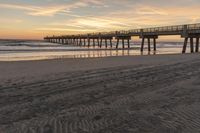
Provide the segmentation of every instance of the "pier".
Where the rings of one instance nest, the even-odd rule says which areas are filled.
[[[107,47],[119,49],[119,44],[121,41],[122,45],[122,49],[129,48],[130,48],[130,43],[131,37],[138,36],[141,40],[141,52],[145,51],[144,50],[144,45],[146,41],[147,43],[149,53],[152,49],[151,50],[151,45],[153,45],[153,50],[156,51],[156,42],[159,37],[159,36],[180,35],[181,38],[184,38],[182,53],[186,53],[187,45],[189,41],[190,43],[190,53],[199,52],[199,48],[200,28],[200,23],[195,24],[180,25],[170,26],[157,27],[149,28],[138,29],[119,31],[103,32],[84,34],[70,35],[54,36],[50,36],[44,37],[44,40],[53,43],[57,43],[69,45],[84,46],[86,47],[97,46],[101,49],[103,42],[106,48],[109,48]],[[116,41],[115,45],[113,42],[114,38]]]

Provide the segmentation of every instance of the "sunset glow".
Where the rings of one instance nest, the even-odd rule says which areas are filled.
[[[101,31],[112,31],[114,30],[142,28],[145,27],[158,26],[171,25],[191,23],[196,23],[200,22],[200,18],[199,14],[200,10],[200,0],[183,0],[179,1],[169,0],[168,1],[162,0],[125,0],[121,1],[101,0],[56,0],[58,1],[50,0],[35,1],[19,0],[0,0],[0,37],[1,39],[5,38],[9,39],[13,38],[22,39],[41,39],[47,35],[75,34],[80,33],[94,32]]]

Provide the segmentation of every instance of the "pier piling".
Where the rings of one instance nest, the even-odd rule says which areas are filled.
[[[196,40],[196,52],[199,52],[199,37],[197,37]]]

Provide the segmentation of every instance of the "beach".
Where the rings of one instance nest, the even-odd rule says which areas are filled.
[[[169,55],[133,56],[124,56],[100,58],[68,59],[58,59],[35,61],[26,61],[0,62],[0,133],[199,133],[200,131],[200,76],[200,54],[173,54]]]
[[[171,0],[114,0],[9,0],[5,0],[0,2],[0,96],[0,133],[200,133],[200,18],[199,14],[200,10],[200,0],[181,0],[177,1]]]

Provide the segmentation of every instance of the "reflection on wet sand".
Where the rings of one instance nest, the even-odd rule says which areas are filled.
[[[95,58],[102,57],[117,56],[125,56],[134,55],[134,52],[130,50],[105,50],[103,51],[89,51],[85,52],[87,53],[83,52],[79,54],[75,54],[73,58]]]
[[[177,51],[168,52],[168,50],[164,51],[152,51],[148,52],[148,51],[141,52],[137,50],[130,50],[126,49],[128,50],[106,50],[90,51],[80,51],[78,52],[79,53],[75,52],[74,51],[72,56],[68,55],[64,55],[60,58],[70,58],[68,57],[73,58],[99,58],[103,57],[116,56],[125,56],[142,55],[149,55],[164,54],[168,54],[172,53],[170,54],[178,53],[178,49]]]
[[[33,51],[17,52],[0,54],[0,61],[12,61],[31,60],[40,60],[51,59],[70,58],[97,58],[115,56],[124,56],[143,55],[149,55],[164,54],[168,54],[181,53],[180,49],[178,48],[172,48],[174,49],[168,48],[161,48],[157,51],[150,51],[152,52],[145,51],[141,53],[140,50],[136,49],[117,50],[115,49],[100,50],[96,50],[72,51],[53,51],[47,52],[43,51],[41,52]]]

